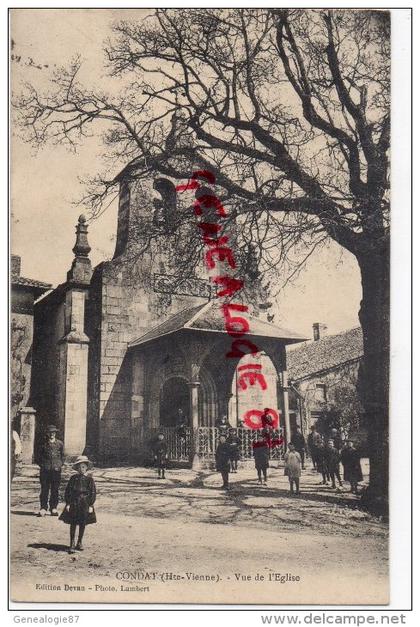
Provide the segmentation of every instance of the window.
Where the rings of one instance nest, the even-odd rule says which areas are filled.
[[[316,384],[315,393],[315,397],[316,401],[321,402],[326,402],[327,398],[326,391],[326,385],[324,384]]]

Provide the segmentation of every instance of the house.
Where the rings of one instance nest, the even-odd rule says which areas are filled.
[[[289,347],[287,355],[290,391],[289,398],[291,427],[301,426],[303,434],[307,435],[313,423],[321,428],[320,420],[328,416],[336,420],[339,414],[345,425],[352,425],[349,429],[353,432],[362,413],[357,392],[357,385],[360,365],[363,357],[363,342],[362,329],[358,327],[333,335],[327,335],[327,326],[321,323],[313,323],[313,341],[302,343],[295,347]]]
[[[11,419],[15,419],[19,410],[27,405],[30,391],[31,369],[31,359],[33,335],[34,302],[42,295],[52,287],[50,284],[21,276],[21,257],[12,254],[11,259],[11,367]]]

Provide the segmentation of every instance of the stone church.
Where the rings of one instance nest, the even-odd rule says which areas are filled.
[[[144,460],[151,436],[159,428],[166,429],[169,437],[176,424],[177,412],[185,415],[190,451],[178,452],[192,462],[202,455],[217,419],[226,414],[231,425],[239,425],[244,397],[238,393],[236,368],[239,360],[225,358],[232,340],[225,331],[220,305],[208,277],[198,274],[174,282],[174,252],[171,248],[171,235],[162,237],[139,257],[138,251],[139,237],[155,224],[159,227],[171,221],[171,212],[176,211],[173,183],[168,179],[145,180],[137,176],[135,164],[131,164],[119,174],[119,208],[115,253],[113,259],[92,268],[89,257],[88,228],[85,218],[80,216],[76,229],[73,263],[67,274],[67,280],[36,302],[34,309],[34,332],[30,405],[36,410],[36,438],[40,438],[45,425],[52,422],[58,426],[65,445],[65,453],[70,457],[86,451],[100,462],[140,462]],[[286,346],[304,340],[301,336],[266,321],[266,303],[257,301],[262,291],[254,290],[252,317],[248,315],[251,338],[261,350],[258,359],[267,365],[268,390],[259,398],[255,388],[249,390],[254,405],[273,407],[279,412],[281,425],[289,436]]]

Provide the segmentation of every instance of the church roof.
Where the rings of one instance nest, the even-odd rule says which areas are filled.
[[[300,380],[314,375],[321,372],[333,369],[346,363],[360,359],[363,355],[363,342],[362,329],[359,327],[334,335],[325,337],[319,340],[308,342],[300,346],[288,350],[287,355],[288,372],[290,380]]]
[[[132,348],[154,340],[160,337],[174,333],[185,329],[208,332],[226,333],[223,316],[220,307],[220,303],[213,300],[204,305],[200,305],[195,307],[185,309],[171,317],[161,324],[155,327],[139,338],[129,343],[128,347]],[[244,315],[250,324],[250,330],[246,336],[269,337],[283,340],[288,344],[304,341],[306,338],[294,332],[277,326],[245,313]]]

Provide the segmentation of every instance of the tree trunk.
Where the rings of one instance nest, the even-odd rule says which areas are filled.
[[[379,513],[386,513],[388,501],[389,469],[389,374],[390,344],[389,340],[390,326],[390,277],[389,248],[384,251],[364,253],[358,256],[361,274],[363,296],[360,306],[359,317],[363,332],[364,356],[360,373],[360,386],[361,398],[365,411],[366,425],[368,432],[370,463],[370,478],[369,487],[365,495],[365,500],[373,510]]]

